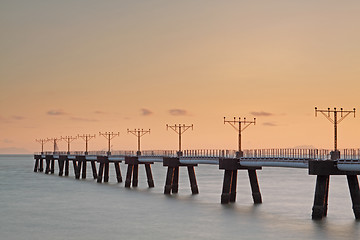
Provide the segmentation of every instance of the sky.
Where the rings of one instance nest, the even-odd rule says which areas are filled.
[[[0,153],[30,153],[42,150],[36,139],[57,138],[82,134],[97,134],[89,143],[90,150],[106,150],[108,141],[98,133],[108,131],[121,133],[111,143],[113,150],[136,150],[137,139],[127,129],[151,129],[150,133],[142,138],[142,149],[177,149],[178,143],[176,133],[166,129],[166,124],[193,124],[194,128],[183,134],[183,149],[237,149],[237,132],[222,118],[244,117],[248,120],[256,119],[256,124],[249,127],[242,134],[242,149],[311,147],[331,149],[333,145],[333,125],[323,116],[314,117],[314,106],[323,109],[338,107],[347,110],[360,109],[360,2],[356,0],[337,1],[333,0],[289,0],[265,1],[247,0],[227,1],[199,0],[169,1],[141,0],[133,1],[61,0],[0,0]],[[339,125],[338,148],[359,148],[360,118],[350,116]],[[80,138],[72,143],[71,150],[84,151],[85,143]],[[68,147],[64,141],[59,141],[59,150],[66,151]],[[51,143],[46,143],[45,150],[50,152],[53,148]]]

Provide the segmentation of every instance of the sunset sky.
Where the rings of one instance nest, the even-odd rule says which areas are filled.
[[[59,137],[88,133],[97,135],[90,143],[90,150],[104,150],[107,146],[106,139],[98,135],[99,130],[120,132],[120,136],[112,141],[113,150],[128,149],[136,150],[136,138],[125,130],[137,128],[151,129],[151,134],[142,138],[142,149],[177,149],[177,136],[170,130],[166,132],[166,124],[194,124],[194,130],[186,132],[183,138],[183,149],[237,149],[237,133],[228,125],[224,125],[223,118],[244,117],[250,119],[257,118],[257,123],[243,132],[243,148],[281,148],[304,147],[333,148],[333,125],[322,116],[314,117],[314,108],[342,107],[347,110],[360,109],[360,0],[334,1],[294,0],[260,1],[241,0],[233,1],[192,0],[172,1],[132,1],[64,0],[60,1],[40,0],[0,0],[0,153],[29,153],[42,150],[35,139]],[[360,115],[355,118],[351,115],[339,125],[339,148],[360,148]],[[84,150],[84,141],[76,140],[72,145],[72,150]],[[66,143],[62,141],[59,145],[60,149],[66,151]],[[52,145],[47,143],[44,150],[52,150]]]

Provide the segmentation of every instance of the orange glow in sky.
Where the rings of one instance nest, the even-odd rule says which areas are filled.
[[[347,110],[359,109],[360,71],[360,1],[319,1],[249,1],[101,1],[89,0],[67,1],[4,1],[0,2],[0,53],[0,153],[30,153],[41,150],[35,139],[77,135],[87,133],[97,135],[90,143],[90,150],[103,150],[107,148],[106,139],[98,135],[99,130],[120,132],[120,136],[112,141],[113,150],[136,150],[137,139],[125,130],[137,128],[151,129],[151,133],[142,138],[142,149],[177,149],[177,137],[172,131],[166,131],[166,124],[194,124],[194,130],[185,133],[183,139],[183,149],[237,149],[237,133],[229,126],[223,124],[223,117],[238,117],[257,118],[257,124],[248,128],[243,134],[243,148],[286,148],[302,146],[324,148],[333,148],[333,126],[322,116],[314,117],[314,108],[342,107]],[[339,148],[359,148],[360,119],[350,116],[339,125]],[[84,141],[78,139],[72,143],[72,150],[84,150]],[[63,140],[59,144],[60,150],[66,150],[66,144]],[[52,150],[52,145],[47,143],[44,150]]]

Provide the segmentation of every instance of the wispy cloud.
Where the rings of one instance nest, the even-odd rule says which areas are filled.
[[[4,139],[0,142],[7,143],[5,144],[13,143],[13,141],[8,139]]]
[[[264,122],[263,125],[266,126],[272,127],[277,126],[277,124],[270,122]]]
[[[105,114],[105,112],[98,110],[93,112],[96,114]]]
[[[144,116],[148,116],[153,114],[153,112],[148,109],[144,108],[140,109],[141,111],[141,115]]]
[[[12,119],[17,120],[22,120],[26,118],[22,116],[21,116],[12,116]]]
[[[261,116],[265,117],[269,116],[273,116],[273,113],[272,113],[261,111],[255,112],[257,111],[254,111],[249,113],[252,114],[252,115],[257,117]]]
[[[186,110],[182,109],[170,109],[169,112],[171,115],[176,116],[183,116],[188,115],[188,112]]]
[[[96,122],[99,120],[86,118],[76,117],[71,117],[70,119],[74,121],[78,121],[89,122]]]
[[[49,115],[53,116],[66,115],[64,114],[66,113],[61,110],[50,110],[46,113]]]

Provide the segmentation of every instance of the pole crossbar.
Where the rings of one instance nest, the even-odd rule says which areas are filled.
[[[252,124],[256,125],[256,119],[255,117],[253,121],[248,121],[245,117],[242,121],[240,117],[239,117],[237,121],[235,116],[233,120],[226,120],[225,116],[224,119],[224,124],[228,123],[230,125],[238,132],[238,150],[240,155],[242,151],[241,146],[241,133],[246,129]],[[238,123],[238,127],[237,125]],[[243,124],[245,125],[242,125]]]
[[[142,137],[147,134],[149,133],[150,135],[150,128],[149,130],[137,129],[131,130],[127,129],[127,132],[132,134],[137,137],[138,141],[138,154],[140,154],[140,141],[141,137]]]
[[[337,125],[341,122],[348,116],[352,113],[354,114],[354,118],[356,109],[354,107],[352,111],[347,110],[343,110],[341,107],[339,112],[335,107],[332,111],[329,107],[327,110],[319,110],[316,106],[315,109],[315,117],[317,117],[317,113],[319,112],[320,113],[331,122],[334,126],[334,152],[338,152],[337,141]],[[340,112],[340,119],[338,119],[338,113]],[[331,113],[333,113],[333,118],[331,117]]]
[[[70,143],[75,140],[77,139],[77,137],[67,136],[63,137],[61,137],[61,140],[65,140],[65,142],[66,142],[68,146],[67,147],[67,152],[69,155],[70,151]]]
[[[105,137],[108,141],[108,155],[110,155],[111,151],[111,146],[110,144],[112,139],[116,137],[116,136],[120,136],[120,134],[118,131],[117,133],[111,132],[99,132],[99,135]]]
[[[85,153],[87,156],[88,150],[88,143],[91,139],[96,137],[95,133],[94,135],[88,134],[79,135],[78,133],[77,137],[82,139],[84,140],[86,145],[85,146]]]
[[[169,127],[171,129],[179,135],[179,152],[180,154],[182,150],[181,149],[181,138],[182,134],[186,132],[187,130],[191,128],[193,131],[193,124],[190,125],[180,124],[177,125],[177,124],[171,126],[167,124],[166,125],[167,131]]]

